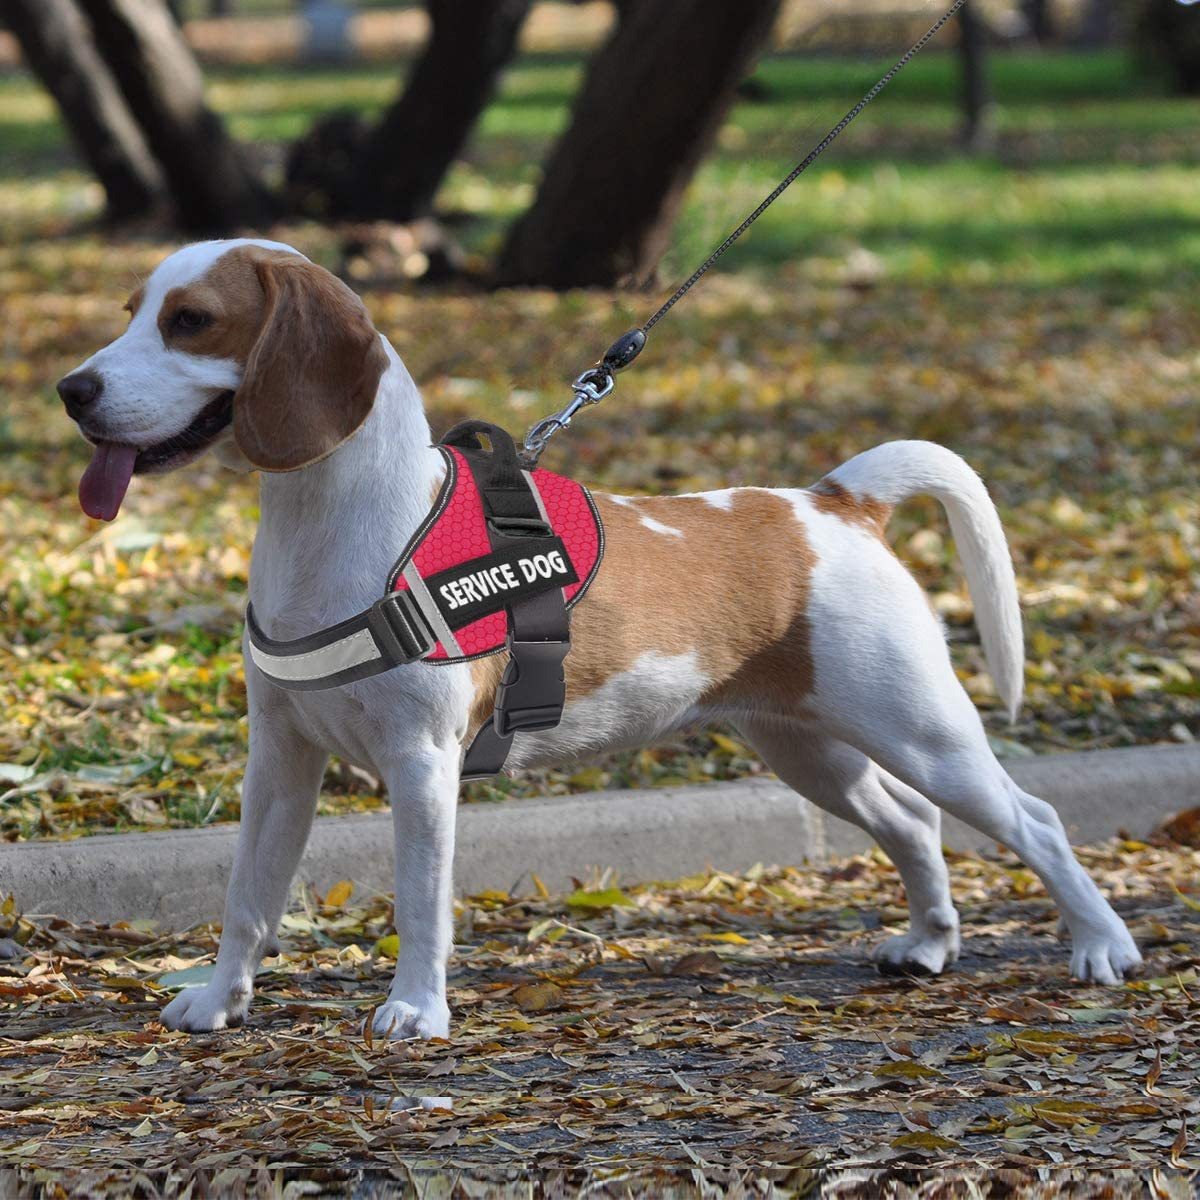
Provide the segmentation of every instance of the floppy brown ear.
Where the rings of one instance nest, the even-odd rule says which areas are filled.
[[[240,450],[253,465],[265,471],[292,471],[324,458],[357,431],[371,411],[379,381],[387,365],[387,355],[361,300],[333,274],[295,254],[269,253],[254,260],[265,299],[264,319],[234,401],[234,435]]]

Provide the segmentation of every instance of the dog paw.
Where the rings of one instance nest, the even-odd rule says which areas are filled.
[[[214,1031],[243,1025],[249,1007],[250,993],[248,989],[242,994],[211,984],[183,989],[163,1010],[160,1020],[169,1029],[193,1032]]]
[[[376,1009],[372,1022],[372,1029],[375,1034],[397,1040],[413,1038],[447,1038],[449,1031],[449,1010],[444,1000],[432,999],[419,1005],[415,1005],[402,1000],[389,999]]]
[[[1143,961],[1134,941],[1122,923],[1104,933],[1080,936],[1075,941],[1072,953],[1071,976],[1078,981],[1109,986],[1118,985],[1135,973]]]
[[[929,931],[925,932],[915,931],[889,938],[878,947],[874,956],[877,969],[881,974],[891,976],[905,975],[932,976],[941,974],[946,966],[957,959],[959,951],[959,936],[956,928],[942,932]]]

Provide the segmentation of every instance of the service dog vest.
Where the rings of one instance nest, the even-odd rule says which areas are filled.
[[[250,656],[260,671],[276,685],[292,690],[326,689],[359,680],[417,660],[433,666],[469,661],[509,649],[510,660],[498,692],[493,721],[484,724],[466,757],[464,779],[495,774],[503,764],[515,732],[552,728],[560,719],[565,696],[561,665],[569,648],[569,609],[583,596],[598,571],[603,555],[604,529],[590,493],[574,480],[540,469],[523,471],[508,433],[478,420],[456,425],[438,446],[446,461],[446,475],[430,512],[404,549],[388,577],[385,596],[365,612],[303,638],[280,642],[265,636],[250,607],[247,612]],[[490,452],[480,446],[480,433],[491,442]]]

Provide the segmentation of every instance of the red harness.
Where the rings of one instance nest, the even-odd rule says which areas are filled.
[[[488,557],[492,548],[479,487],[462,451],[456,447],[438,446],[447,461],[447,474],[431,513],[393,568],[388,582],[389,590],[410,591],[411,567],[425,584],[452,568]],[[603,551],[603,527],[592,497],[585,487],[571,479],[540,468],[525,474],[548,524],[562,542],[578,580],[563,587],[563,596],[568,609],[584,594],[599,569]],[[506,645],[508,618],[502,608],[451,630],[455,642],[448,648],[440,639],[424,661],[431,664],[466,661],[502,651]],[[489,585],[486,580],[473,584],[476,592]]]
[[[248,607],[247,624],[250,657],[267,679],[288,690],[326,689],[360,680],[400,665],[420,661],[433,665],[464,662],[508,650],[509,661],[497,693],[493,718],[480,729],[464,760],[463,778],[483,777],[500,771],[515,733],[556,727],[566,701],[562,663],[570,648],[569,609],[583,596],[599,569],[604,547],[603,525],[589,492],[571,479],[543,470],[524,471],[507,432],[474,420],[455,427],[438,447],[446,459],[447,473],[432,509],[390,572],[384,597],[364,612],[304,638],[280,642],[266,636]],[[492,444],[484,451],[480,434]]]

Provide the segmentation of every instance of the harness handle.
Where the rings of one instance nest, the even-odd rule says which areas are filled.
[[[455,447],[473,454],[487,454],[489,461],[488,474],[493,486],[504,489],[525,489],[526,485],[522,475],[522,463],[512,436],[501,427],[480,419],[469,419],[456,424],[441,439],[442,444]],[[484,450],[480,435],[486,436],[491,446],[490,454]]]

